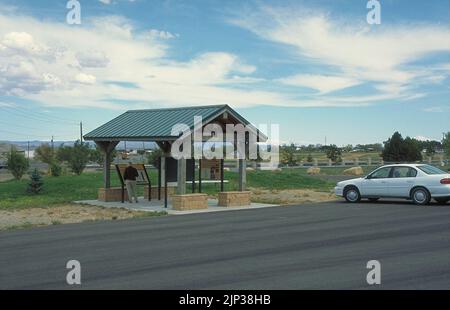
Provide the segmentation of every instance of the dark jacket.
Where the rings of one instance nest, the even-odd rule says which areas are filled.
[[[124,176],[124,180],[130,180],[135,181],[136,179],[139,175],[137,169],[131,166],[129,166],[125,169]]]

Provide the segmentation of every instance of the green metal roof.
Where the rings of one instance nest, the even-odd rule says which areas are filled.
[[[170,140],[175,139],[179,136],[172,136],[171,131],[173,126],[181,123],[193,128],[194,124],[194,116],[201,116],[203,121],[206,122],[226,111],[230,112],[240,120],[244,124],[250,124],[245,119],[227,105],[216,105],[212,106],[204,106],[177,108],[137,110],[131,110],[124,113],[83,136],[85,140],[95,140],[99,141],[118,140]]]

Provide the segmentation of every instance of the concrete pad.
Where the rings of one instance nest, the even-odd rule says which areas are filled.
[[[139,197],[139,203],[131,203],[127,202],[121,203],[120,201],[116,202],[107,202],[95,200],[90,200],[74,201],[74,203],[81,204],[104,207],[109,208],[123,208],[131,210],[139,211],[156,212],[166,212],[171,215],[179,215],[225,211],[244,210],[280,206],[274,204],[252,203],[248,206],[222,207],[218,206],[218,199],[208,199],[208,208],[204,209],[180,211],[173,210],[170,197],[168,200],[168,207],[164,209],[164,201],[162,200],[153,199],[150,201],[146,200],[142,197]]]

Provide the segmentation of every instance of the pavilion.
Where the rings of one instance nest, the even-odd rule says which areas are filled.
[[[106,195],[114,195],[115,188],[111,188],[110,176],[111,166],[111,153],[120,141],[135,141],[154,142],[159,146],[163,153],[161,157],[158,172],[158,199],[161,200],[161,187],[164,182],[164,203],[167,207],[167,194],[168,190],[166,173],[168,168],[166,158],[171,157],[171,146],[183,134],[172,135],[173,129],[177,124],[186,124],[192,133],[196,125],[195,117],[201,117],[202,133],[204,127],[210,124],[218,124],[224,133],[227,124],[244,125],[247,131],[245,135],[245,147],[246,155],[238,159],[239,165],[239,189],[231,196],[224,192],[224,160],[220,158],[220,182],[219,205],[222,197],[223,202],[233,196],[240,200],[243,195],[246,201],[250,201],[250,192],[246,192],[246,161],[250,143],[267,141],[267,137],[237,112],[227,105],[213,105],[209,106],[203,106],[157,109],[131,110],[124,113],[86,134],[82,137],[88,141],[94,141],[104,154],[103,176],[103,188],[99,189]],[[195,171],[196,159],[192,154],[191,159],[193,172],[192,183],[192,194],[186,194],[186,159],[177,159],[177,183],[176,187],[177,201],[198,201],[198,195],[207,195],[201,194],[202,188],[201,172],[198,177],[198,194],[193,194],[196,190],[195,181]],[[198,165],[201,171],[202,158],[198,158]],[[236,134],[233,143],[236,148],[238,142]],[[254,134],[257,139],[250,139],[249,134]],[[202,134],[202,144],[206,139]],[[190,205],[195,208],[194,203]]]

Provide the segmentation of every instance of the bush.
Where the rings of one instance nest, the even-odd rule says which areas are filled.
[[[79,141],[76,141],[71,151],[68,162],[71,169],[75,174],[79,175],[82,173],[86,166],[89,160],[90,150],[88,144],[85,144]]]
[[[338,163],[340,160],[341,162],[341,150],[336,145],[332,144],[333,145],[328,146],[326,152],[326,156],[332,161]]]
[[[11,172],[15,179],[20,180],[24,174],[25,174],[29,167],[29,163],[27,159],[24,155],[17,151],[16,147],[11,147],[11,149],[9,153],[8,151],[7,157],[7,161],[6,163],[9,171]]]
[[[285,146],[281,147],[280,157],[281,159],[281,163],[285,165],[292,166],[298,165],[297,164],[299,159],[296,153],[296,148],[293,143],[289,146]]]
[[[50,175],[54,177],[59,177],[62,173],[62,166],[59,164],[55,162],[50,165]]]
[[[37,194],[42,191],[43,183],[42,178],[40,174],[37,169],[34,169],[34,170],[30,176],[30,181],[28,185],[27,191],[28,193]]]
[[[55,158],[55,155],[53,149],[48,143],[44,143],[35,149],[35,159],[47,164],[50,165],[54,162]]]

